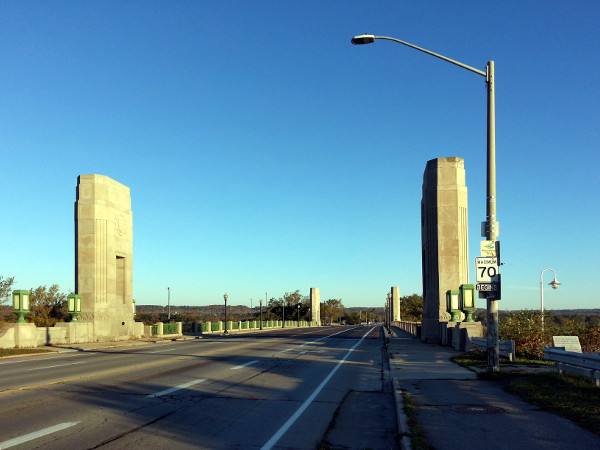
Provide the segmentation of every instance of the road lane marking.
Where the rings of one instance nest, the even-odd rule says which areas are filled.
[[[165,352],[169,352],[177,350],[174,348],[172,349],[164,350],[160,350],[149,352],[144,352],[147,354],[151,354]]]
[[[45,361],[53,359],[72,358],[76,356],[85,356],[82,354],[77,354],[75,355],[71,354],[61,356],[50,356],[48,357],[41,355],[35,358],[27,357],[20,359],[12,361],[6,361],[0,362],[0,365],[12,364],[30,362],[36,362]],[[85,355],[92,355],[97,353],[85,353]]]
[[[60,431],[78,424],[81,422],[77,421],[78,422],[68,422],[59,424],[22,436],[2,442],[0,442],[0,449],[4,449],[18,445],[44,436],[50,434]]]
[[[231,370],[237,370],[259,362],[259,360],[254,360],[241,365],[236,366],[231,368]]]
[[[60,364],[50,366],[40,367],[39,367],[27,369],[28,371],[39,370],[47,369],[51,368],[68,366],[71,365],[82,364],[85,362],[72,362],[74,363]],[[1,450],[1,446],[0,448]]]
[[[146,398],[153,398],[158,397],[169,394],[176,391],[189,387],[202,382],[206,381],[206,379],[197,379],[186,383],[185,383],[176,387],[164,390],[157,393],[146,396]]]
[[[222,349],[222,348],[207,351],[203,351],[189,355],[182,356],[180,355],[151,362],[115,369],[98,372],[86,375],[77,376],[60,380],[51,381],[33,385],[25,386],[3,390],[0,390],[0,395],[21,391],[39,388],[53,385],[75,381],[120,373],[173,363],[173,361],[181,361],[230,350],[234,350],[254,345],[250,343],[244,343],[233,346]]]
[[[297,410],[282,426],[272,437],[268,442],[261,447],[261,450],[269,450],[274,446],[310,405],[325,386],[350,355],[374,328],[371,328],[363,337],[350,348],[346,354],[323,380],[319,385]]]

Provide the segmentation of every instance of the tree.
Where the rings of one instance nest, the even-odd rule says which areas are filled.
[[[322,316],[322,322],[331,324],[339,320],[344,314],[344,306],[341,299],[329,299],[323,303],[321,314]]]
[[[36,326],[43,327],[53,326],[57,321],[64,321],[67,317],[67,294],[61,293],[57,284],[53,284],[49,289],[46,285],[30,290],[30,311],[29,318],[34,322]]]
[[[423,297],[415,293],[410,296],[405,296],[400,298],[401,306],[401,318],[403,321],[416,322],[421,322],[423,313]]]
[[[0,275],[0,305],[10,302],[11,298],[12,289],[14,282],[14,277],[9,277],[5,278]]]

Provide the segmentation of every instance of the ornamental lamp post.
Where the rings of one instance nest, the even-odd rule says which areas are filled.
[[[485,72],[444,56],[395,38],[363,34],[352,38],[351,43],[355,45],[361,45],[373,43],[376,39],[388,40],[396,42],[420,51],[458,66],[485,77],[487,85],[487,175],[486,198],[486,221],[482,223],[482,234],[487,240],[496,241],[499,233],[499,226],[496,213],[496,184],[495,141],[495,88],[494,61],[488,61]],[[487,297],[487,327],[488,331],[487,346],[488,372],[499,372],[498,308],[499,297]],[[498,257],[498,265],[500,261]]]
[[[224,334],[228,334],[228,329],[227,310],[227,303],[228,295],[225,293],[223,297],[224,297],[225,305],[225,327]]]
[[[459,312],[460,314],[459,298],[460,290],[449,290],[446,292],[447,306],[447,310],[451,313],[451,317],[450,322],[459,322]]]
[[[300,327],[300,303],[298,303],[297,308],[297,315],[298,317],[297,322],[297,326]]]
[[[542,333],[544,333],[544,304],[543,281],[543,276],[544,272],[549,270],[553,272],[554,276],[554,280],[548,284],[555,290],[562,284],[557,279],[556,273],[554,269],[547,268],[541,271],[540,280],[541,307],[541,323]]]
[[[71,316],[71,322],[78,322],[77,318],[81,313],[81,295],[73,294],[68,295],[67,308],[68,312]],[[135,303],[134,306],[135,309]]]
[[[474,322],[473,314],[476,310],[475,303],[475,298],[474,294],[475,290],[475,286],[472,284],[464,284],[460,286],[460,309],[466,314],[465,322]]]
[[[30,295],[29,291],[25,290],[13,290],[13,313],[17,314],[18,318],[16,323],[27,323],[24,316],[30,312],[30,306],[29,301]]]
[[[260,303],[260,330],[264,329],[263,328],[262,310],[262,305],[263,303],[262,298],[259,303]]]
[[[388,329],[388,333],[391,333],[391,319],[393,314],[391,301],[391,297],[392,297],[390,292],[388,292],[387,295],[387,310],[386,321]]]

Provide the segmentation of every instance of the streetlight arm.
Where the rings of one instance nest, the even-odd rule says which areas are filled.
[[[355,45],[360,45],[364,44],[371,43],[376,39],[381,39],[394,41],[428,54],[461,67],[478,74],[483,76],[487,78],[488,74],[485,72],[454,60],[439,54],[417,46],[401,40],[395,38],[383,36],[365,35],[360,35],[353,38],[351,42]]]

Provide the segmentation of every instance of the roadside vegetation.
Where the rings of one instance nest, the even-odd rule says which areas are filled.
[[[478,372],[487,366],[486,356],[476,353],[453,356],[452,361],[479,373],[479,378],[491,381],[503,381],[505,390],[538,407],[542,410],[558,414],[566,418],[596,434],[600,435],[600,388],[596,387],[592,379],[572,374],[559,375],[557,371],[551,370],[555,363],[519,358],[513,363],[506,360],[501,360],[501,371],[497,373]]]

